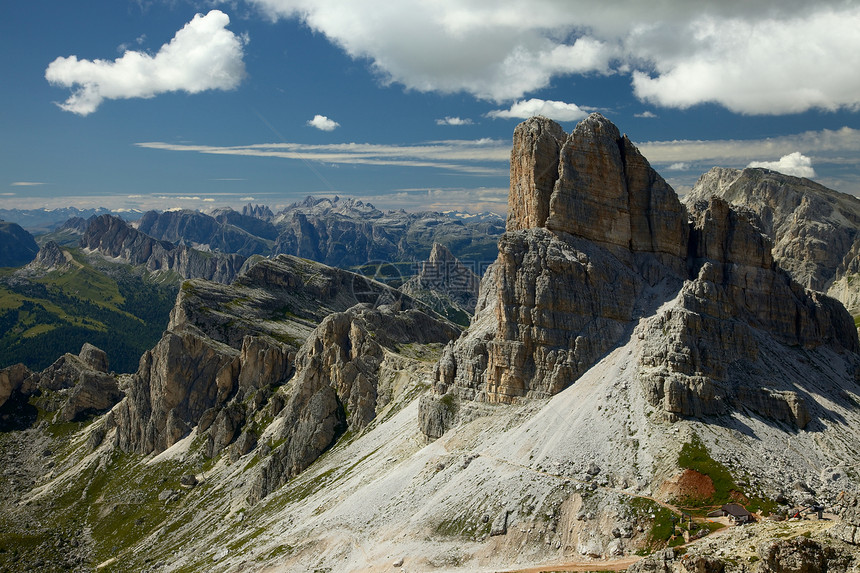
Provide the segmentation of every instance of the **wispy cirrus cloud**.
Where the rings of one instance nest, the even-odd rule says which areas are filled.
[[[409,211],[431,210],[436,211],[459,211],[472,213],[481,212],[493,212],[499,214],[505,214],[508,208],[507,201],[509,191],[507,187],[460,187],[458,188],[423,188],[397,189],[385,194],[353,196],[357,199],[371,203],[378,208],[385,209],[403,209]]]
[[[149,142],[136,143],[138,147],[158,150],[194,152],[206,154],[280,158],[336,164],[434,168],[466,174],[481,175],[506,175],[508,171],[507,164],[510,154],[510,142],[490,139],[473,140],[448,140],[422,143],[411,145],[391,145],[363,143],[317,144],[285,143],[274,143],[239,146],[215,146]]]
[[[838,160],[837,155],[847,154],[860,159],[860,130],[846,127],[836,130],[826,129],[770,138],[743,140],[732,139],[722,140],[680,140],[643,142],[637,144],[642,153],[653,163],[702,162],[713,162],[718,165],[726,163],[743,164],[769,157],[776,159],[794,152],[798,152],[816,157],[816,161]]]
[[[47,184],[43,182],[27,181],[17,181],[11,183],[11,186],[22,187],[30,187],[46,185]]]

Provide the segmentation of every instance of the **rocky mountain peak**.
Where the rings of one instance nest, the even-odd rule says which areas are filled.
[[[511,156],[511,178],[508,205],[509,209],[506,230],[511,231],[544,226],[549,212],[549,199],[558,176],[558,159],[560,148],[568,137],[560,125],[544,117],[533,117],[517,126],[514,132]]]
[[[741,170],[715,167],[701,176],[684,201],[692,212],[703,210],[711,196],[721,197],[736,210],[743,210],[757,217],[761,231],[773,242],[773,258],[802,286],[827,293],[841,301],[852,314],[860,314],[860,282],[853,280],[860,269],[860,237],[856,231],[860,222],[860,198],[837,192],[807,179],[790,176],[766,169],[748,168]]]
[[[274,214],[268,206],[264,205],[254,205],[250,203],[242,207],[241,215],[249,216],[267,221],[273,219]]]
[[[474,314],[480,281],[473,264],[469,267],[456,258],[447,247],[439,243],[434,243],[427,261],[421,263],[417,274],[401,286],[401,291],[423,302],[436,312],[456,322],[467,325],[469,315]]]
[[[789,348],[825,348],[851,356],[860,348],[850,317],[836,301],[804,290],[774,263],[770,240],[759,231],[754,213],[740,213],[718,197],[702,202],[691,218],[673,190],[625,136],[605,118],[594,113],[565,137],[561,128],[546,118],[533,118],[516,127],[511,166],[510,213],[506,232],[499,241],[499,256],[482,280],[478,309],[467,334],[447,348],[436,368],[436,392],[470,400],[511,403],[521,398],[543,398],[557,394],[575,382],[637,327],[646,343],[639,358],[640,380],[650,402],[670,413],[691,416],[722,414],[746,404],[763,415],[803,427],[810,419],[803,400],[790,385],[770,381],[764,361],[795,360]],[[432,399],[423,401],[422,420],[440,420]],[[424,425],[427,435],[439,435],[439,423]]]
[[[64,250],[54,241],[47,241],[39,250],[34,260],[28,265],[28,269],[46,271],[62,269],[67,267],[71,264],[72,260],[71,254]]]
[[[452,262],[457,260],[447,247],[439,243],[434,243],[431,250],[428,260],[428,263],[433,264]]]
[[[579,124],[569,136],[555,123],[545,118],[532,118],[517,127],[514,134],[507,231],[541,227],[574,235],[612,248],[617,247],[634,252],[660,253],[680,258],[686,257],[687,215],[675,192],[651,166],[627,137],[622,135],[614,124],[596,112]]]

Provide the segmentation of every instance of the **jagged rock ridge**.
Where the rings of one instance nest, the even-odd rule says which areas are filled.
[[[162,452],[196,429],[207,438],[207,454],[213,457],[229,446],[237,458],[254,448],[258,436],[248,428],[253,418],[266,407],[269,415],[284,418],[277,440],[287,441],[265,461],[255,499],[260,499],[315,460],[347,426],[358,431],[371,421],[380,405],[379,373],[386,368],[395,369],[388,357],[398,343],[414,338],[445,344],[459,333],[455,327],[425,313],[409,296],[359,275],[294,257],[283,255],[256,264],[229,286],[198,280],[184,282],[163,339],[141,358],[140,367],[126,388],[126,398],[112,410],[106,429],[116,428],[114,442],[121,450],[143,454]]]
[[[640,334],[652,343],[639,359],[643,384],[651,401],[672,414],[693,415],[721,414],[748,401],[763,415],[803,426],[809,418],[791,385],[743,377],[754,363],[758,375],[766,376],[758,346],[789,351],[793,346],[812,350],[824,346],[843,352],[856,353],[858,343],[850,317],[834,300],[805,291],[774,263],[770,244],[744,216],[734,213],[724,201],[714,198],[692,222],[677,196],[628,139],[600,114],[593,114],[564,139],[551,121],[536,117],[518,126],[513,139],[509,229],[499,241],[499,256],[483,279],[477,313],[468,334],[446,349],[436,373],[436,394],[505,403],[521,397],[548,397],[569,386],[603,355],[629,335],[638,320]],[[440,412],[433,399],[424,400],[423,412]],[[434,421],[428,434],[439,434],[438,415],[423,416]]]
[[[860,282],[853,282],[854,275],[860,272],[860,236],[857,231],[860,224],[860,198],[834,191],[812,181],[764,169],[750,168],[740,170],[715,167],[701,177],[684,199],[687,206],[694,212],[712,196],[718,196],[739,208],[747,209],[754,214],[756,223],[774,243],[773,258],[802,286],[827,293],[841,301],[853,315],[860,313]]]
[[[246,261],[246,257],[236,254],[208,253],[196,250],[184,245],[176,245],[167,241],[157,240],[136,229],[120,218],[110,215],[101,215],[91,221],[80,241],[80,246],[89,252],[95,251],[107,257],[118,258],[135,265],[141,265],[150,271],[173,271],[183,278],[200,278],[225,283],[231,282],[241,270]]]
[[[212,216],[192,210],[168,211],[164,212],[148,211],[135,223],[138,230],[154,238],[175,243],[185,243],[192,247],[202,250],[239,254],[246,257],[256,254],[267,255],[271,253],[272,242],[278,235],[277,229],[270,223],[251,216],[246,216],[230,209],[224,209],[217,212]]]
[[[283,442],[264,463],[250,495],[252,502],[258,501],[305,469],[347,429],[356,433],[364,429],[389,402],[393,391],[392,378],[382,374],[404,368],[403,359],[396,354],[399,344],[444,343],[453,339],[458,332],[454,327],[414,309],[404,311],[388,306],[374,309],[359,305],[347,311],[328,316],[312,334],[299,351],[296,360],[296,373],[285,405],[280,414],[284,422],[275,439]]]

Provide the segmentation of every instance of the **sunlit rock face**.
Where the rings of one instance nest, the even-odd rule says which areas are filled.
[[[671,414],[695,416],[722,414],[746,402],[763,415],[803,427],[810,419],[800,396],[776,384],[754,379],[740,384],[737,371],[766,372],[759,349],[762,338],[781,347],[815,348],[824,345],[839,351],[857,352],[858,344],[850,317],[834,300],[807,291],[775,264],[770,242],[744,213],[735,212],[724,200],[711,199],[691,216],[672,189],[614,124],[594,113],[567,135],[551,120],[535,117],[519,125],[514,132],[507,231],[499,241],[499,257],[484,276],[475,317],[468,332],[447,348],[436,368],[436,396],[423,400],[422,409],[427,435],[440,435],[440,425],[455,423],[436,403],[441,395],[450,394],[460,399],[499,402],[551,396],[570,386],[604,354],[634,334],[648,339],[637,361],[648,400]]]
[[[761,168],[734,169],[715,167],[700,177],[684,200],[690,211],[697,211],[705,207],[712,196],[720,197],[737,209],[754,214],[758,228],[773,241],[773,259],[802,286],[826,293],[843,303],[852,315],[860,314],[860,281],[853,280],[860,270],[860,237],[857,232],[860,221],[860,201],[857,197],[829,189],[808,179],[791,176]]]

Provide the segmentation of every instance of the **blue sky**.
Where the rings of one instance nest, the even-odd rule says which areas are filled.
[[[505,210],[511,132],[519,121],[538,112],[558,120],[569,131],[590,111],[600,111],[627,133],[661,174],[682,193],[709,167],[762,165],[805,176],[842,191],[860,195],[860,3],[852,1],[761,0],[757,2],[520,0],[312,0],[193,1],[189,0],[33,0],[27,3],[7,2],[0,7],[0,207],[206,208],[255,202],[278,208],[310,194],[357,197],[383,208]]]

